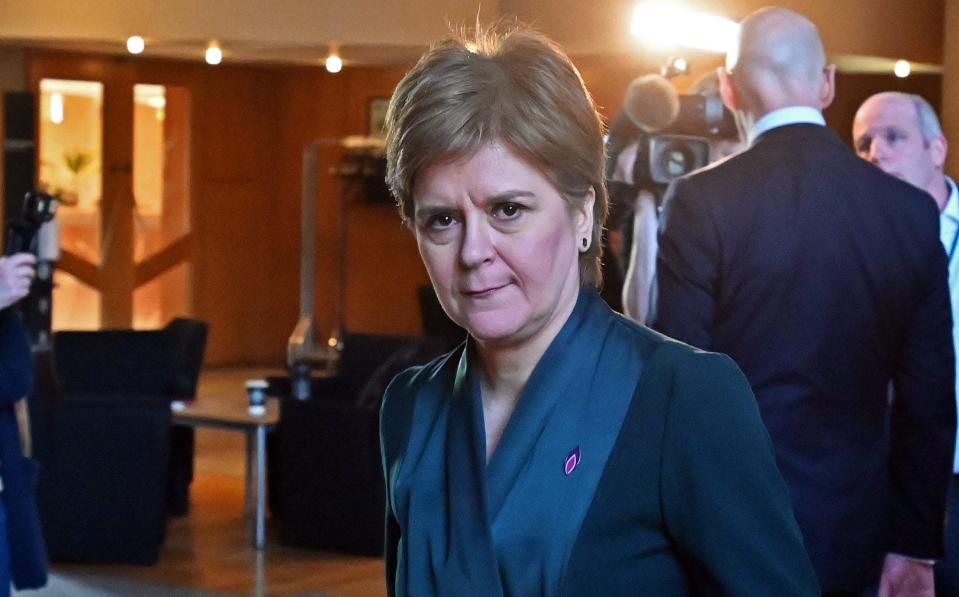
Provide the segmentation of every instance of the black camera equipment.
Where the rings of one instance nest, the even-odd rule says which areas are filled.
[[[8,224],[6,232],[6,240],[5,255],[10,255],[21,252],[37,252],[36,240],[38,231],[43,224],[49,222],[54,218],[59,201],[56,197],[37,191],[30,191],[26,193],[22,208],[21,213]]]
[[[650,191],[658,207],[666,188],[671,181],[708,164],[710,159],[710,141],[716,139],[735,139],[739,135],[733,116],[723,105],[718,95],[680,95],[664,75],[648,74],[633,80],[627,89],[621,110],[611,124],[607,140],[607,175],[610,209],[607,225],[608,230],[619,232],[621,253],[615,257],[618,263],[628,263],[632,237],[633,207],[641,190]],[[635,143],[636,151],[632,164],[623,164],[632,174],[632,180],[618,180],[614,175],[622,152]],[[604,272],[604,277],[613,278],[618,274],[626,275],[624,266],[621,272]]]
[[[21,212],[8,223],[5,234],[5,255],[23,252],[33,252],[38,258],[35,277],[28,295],[15,306],[21,313],[34,350],[49,350],[52,322],[52,305],[53,277],[58,251],[58,240],[55,230],[41,233],[41,227],[53,220],[59,203],[56,197],[37,191],[28,191],[25,196]]]
[[[738,134],[735,121],[731,113],[725,109],[719,96],[680,95],[679,99],[679,109],[676,117],[671,124],[651,134],[642,135],[633,169],[633,178],[637,187],[660,191],[673,180],[690,172],[708,165],[710,157],[710,141],[716,139],[734,139]]]
[[[710,141],[720,139],[735,139],[739,135],[734,117],[724,106],[718,95],[680,95],[664,76],[649,74],[635,79],[627,89],[622,108],[610,127],[607,143],[609,192],[611,204],[610,225],[615,226],[629,219],[633,200],[640,190],[648,190],[656,196],[658,203],[670,181],[709,164],[710,155]],[[632,143],[637,143],[636,157],[632,165],[632,182],[616,180],[613,174],[621,152]]]

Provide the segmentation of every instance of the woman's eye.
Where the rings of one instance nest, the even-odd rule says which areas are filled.
[[[510,202],[506,202],[496,205],[493,211],[495,216],[501,219],[512,219],[518,216],[522,210],[522,206],[516,203]]]
[[[428,220],[427,225],[429,228],[438,229],[442,229],[451,226],[454,222],[454,218],[448,214],[438,214],[433,216]]]

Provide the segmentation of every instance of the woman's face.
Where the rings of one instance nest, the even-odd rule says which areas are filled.
[[[580,283],[578,259],[584,237],[591,243],[593,196],[591,188],[582,208],[571,208],[552,184],[538,171],[501,144],[492,143],[466,159],[436,164],[418,174],[413,190],[415,232],[419,249],[441,304],[450,317],[484,345],[514,345],[541,335],[558,333],[577,298]]]

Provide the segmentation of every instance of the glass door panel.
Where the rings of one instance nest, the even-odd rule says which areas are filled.
[[[187,238],[189,231],[190,94],[187,89],[158,85],[136,84],[134,88],[133,137],[133,183],[134,203],[133,254],[138,273],[133,305],[133,325],[137,328],[163,327],[170,318],[190,314],[190,270]]]
[[[172,318],[190,315],[191,310],[189,290],[191,286],[191,268],[189,263],[181,262],[145,284],[138,287],[134,292],[133,304],[134,318],[134,329],[154,329],[164,327]]]
[[[41,114],[39,125],[39,179],[42,187],[62,199],[57,215],[60,225],[61,247],[94,264],[99,264],[101,248],[100,218],[103,111],[103,84],[99,82],[45,79],[40,82]]]
[[[57,268],[54,272],[54,291],[52,305],[52,329],[91,330],[99,329],[101,324],[101,308],[99,291],[66,272]]]

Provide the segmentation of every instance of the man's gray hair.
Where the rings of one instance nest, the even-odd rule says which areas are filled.
[[[942,128],[938,117],[935,111],[928,101],[918,94],[906,94],[913,103],[917,111],[919,126],[924,142],[927,144],[936,138],[942,136]]]
[[[928,101],[920,95],[901,92],[887,92],[881,95],[890,96],[911,102],[916,110],[920,130],[923,140],[926,144],[943,135],[940,121],[934,109]]]

